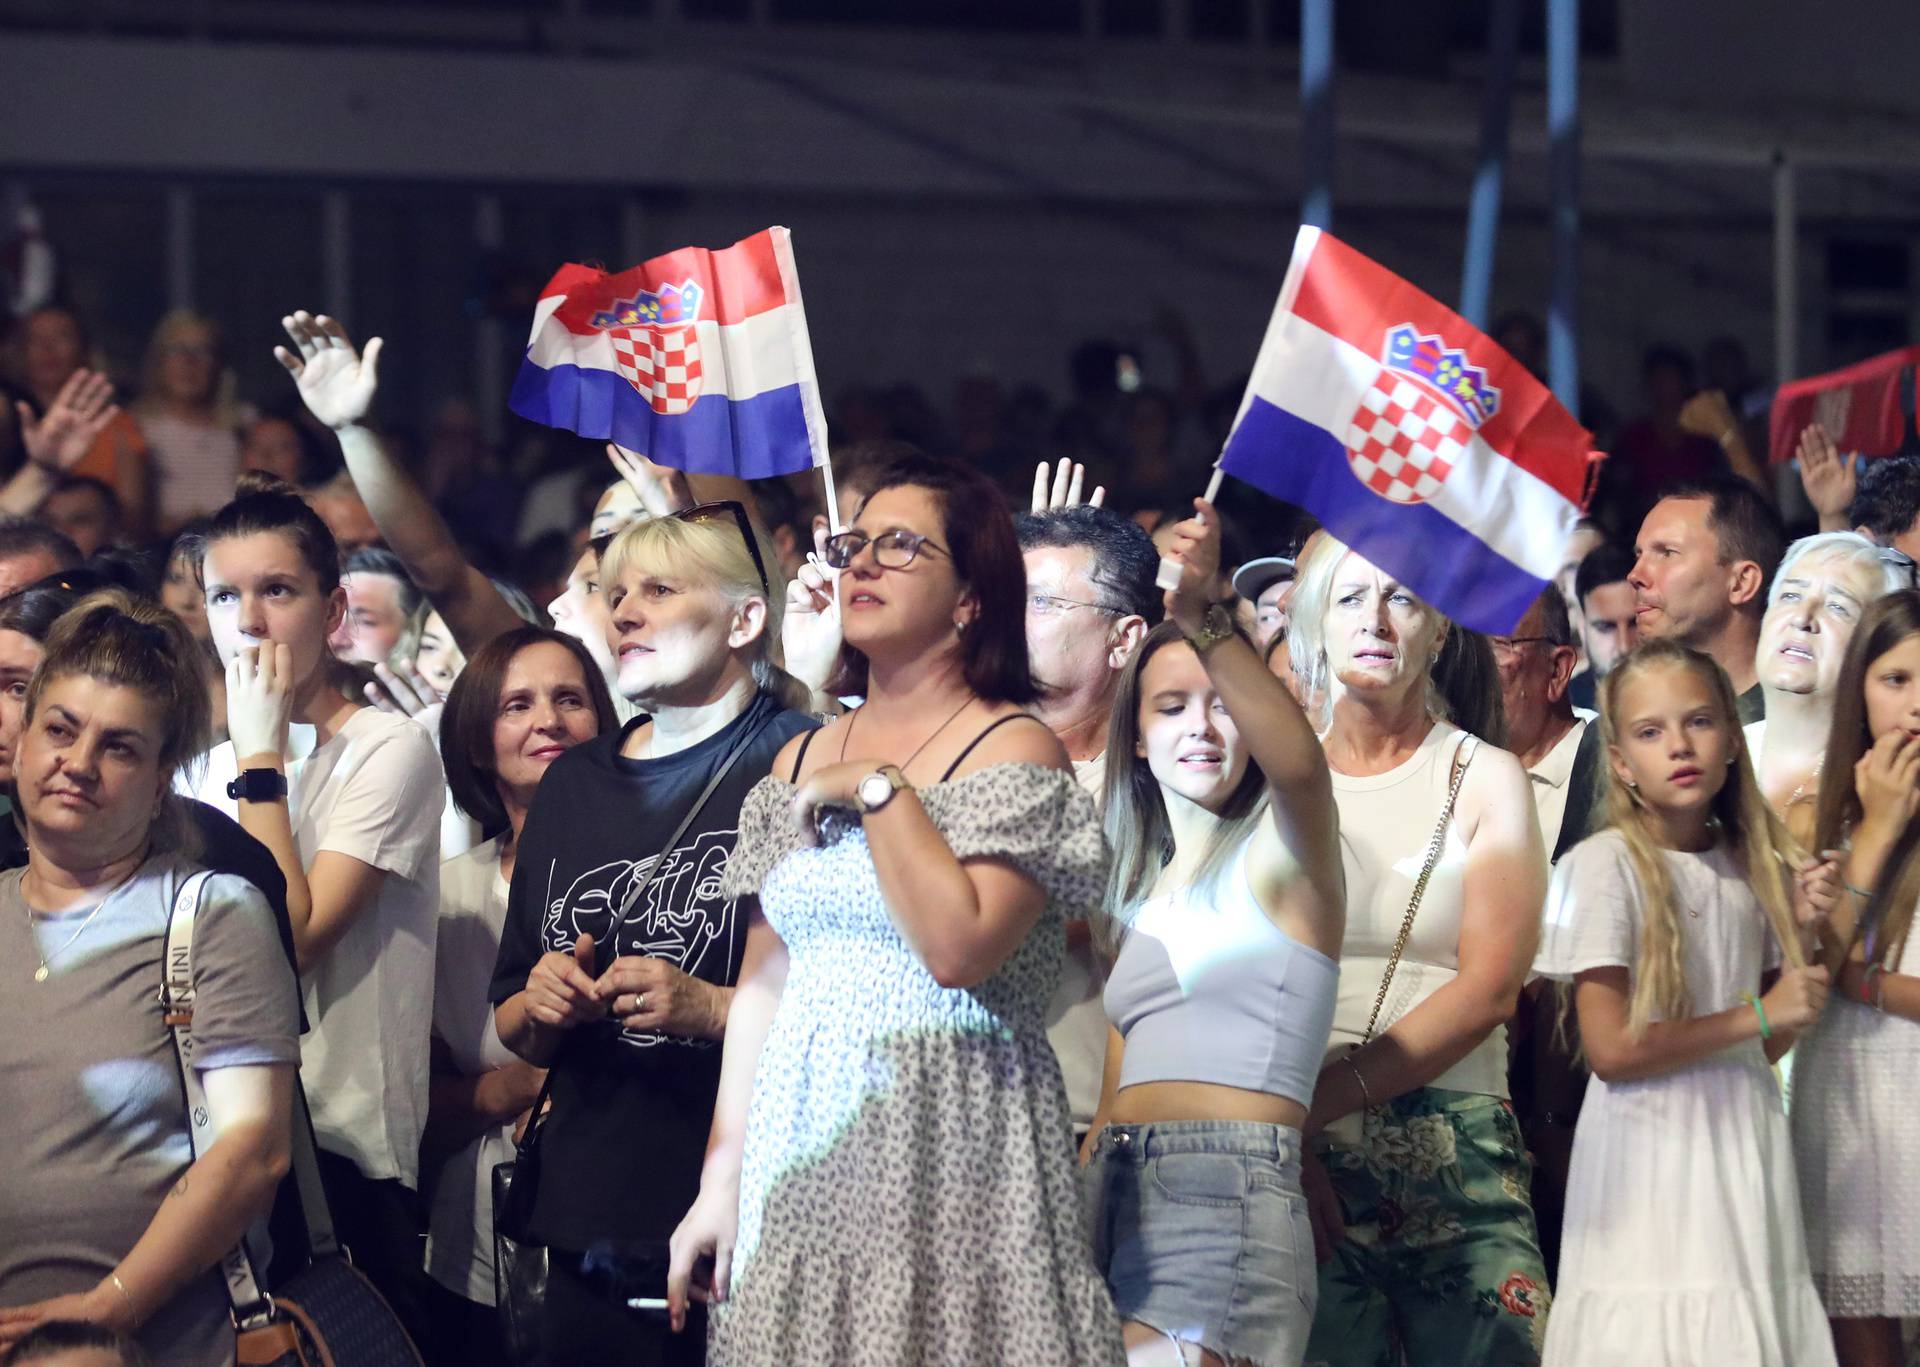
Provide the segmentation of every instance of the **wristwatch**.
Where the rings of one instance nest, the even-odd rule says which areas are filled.
[[[901,770],[896,766],[889,764],[883,766],[859,781],[855,788],[856,801],[863,816],[876,812],[885,806],[897,792],[910,786]]]
[[[285,774],[270,768],[256,768],[243,771],[226,785],[226,794],[231,799],[244,802],[272,802],[285,798],[289,791]]]
[[[1203,656],[1212,648],[1235,633],[1235,625],[1232,613],[1224,603],[1214,603],[1209,607],[1200,630],[1186,637],[1196,653]]]

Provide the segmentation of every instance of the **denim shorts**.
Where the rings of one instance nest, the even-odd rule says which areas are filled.
[[[1189,1121],[1107,1127],[1099,1136],[1087,1174],[1096,1264],[1106,1279],[1122,1322],[1138,1322],[1227,1358],[1268,1367],[1296,1367],[1304,1355],[1317,1297],[1317,1274],[1312,1235],[1300,1183],[1301,1136],[1295,1128],[1247,1122]]]

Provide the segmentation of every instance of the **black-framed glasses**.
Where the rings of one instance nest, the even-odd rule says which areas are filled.
[[[728,515],[733,520],[749,552],[764,593],[772,601],[771,581],[746,508],[739,500],[721,500],[695,505],[675,512],[671,516],[679,520],[695,523],[705,523]],[[597,561],[604,561],[607,550],[618,535],[617,530],[590,538],[589,543]]]
[[[1026,601],[1026,608],[1029,615],[1041,617],[1062,616],[1082,608],[1105,614],[1124,615],[1121,609],[1096,602],[1077,600],[1047,593],[1035,591],[1028,594]]]
[[[930,549],[951,559],[951,552],[925,536],[899,528],[892,528],[871,537],[862,532],[851,530],[839,532],[825,541],[824,554],[827,565],[837,570],[847,568],[862,549],[871,546],[876,564],[884,568],[901,569],[911,564],[923,549]]]

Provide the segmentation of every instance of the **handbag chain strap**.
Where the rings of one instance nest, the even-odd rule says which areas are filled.
[[[1421,870],[1414,884],[1405,914],[1387,964],[1361,1043],[1371,1042],[1395,973],[1409,940],[1416,914],[1431,876],[1437,864],[1460,790],[1471,758],[1472,737],[1466,737],[1456,753],[1450,785],[1440,814],[1428,844]]]

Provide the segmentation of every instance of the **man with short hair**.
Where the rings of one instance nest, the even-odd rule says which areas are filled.
[[[1599,728],[1575,712],[1566,692],[1574,661],[1574,627],[1559,588],[1548,586],[1509,636],[1492,638],[1508,727],[1508,746],[1528,770],[1545,847],[1555,861],[1587,835],[1594,819],[1600,766],[1604,763]],[[1558,997],[1534,986],[1522,997],[1509,1035],[1513,1050],[1510,1080],[1514,1107],[1535,1158],[1532,1192],[1542,1252],[1550,1271],[1556,1268],[1575,1115],[1587,1080],[1585,1070],[1557,1038]]]
[[[70,475],[65,478],[40,507],[37,516],[70,539],[83,557],[91,556],[106,546],[117,543],[121,534],[122,512],[119,500],[111,487],[95,477]]]
[[[1060,739],[1074,765],[1076,781],[1099,802],[1104,781],[1107,727],[1120,676],[1160,610],[1161,595],[1154,583],[1159,562],[1150,538],[1136,523],[1100,506],[1077,505],[1018,515],[1014,521],[1028,572],[1027,633],[1032,673],[1042,692],[1032,709]],[[1061,978],[1048,1010],[1048,1034],[1060,1063],[1076,1131],[1084,1131],[1098,1109],[1109,1029],[1100,994],[1101,977],[1086,926],[1077,922],[1069,927],[1068,951]]]
[[[1581,562],[1574,577],[1574,590],[1583,623],[1587,655],[1594,678],[1602,678],[1636,645],[1639,632],[1636,595],[1629,579],[1635,563],[1635,555],[1621,547],[1606,543],[1591,551]]]
[[[28,518],[0,517],[0,598],[4,598],[56,572],[77,567],[84,558],[71,539],[46,523]]]
[[[1880,545],[1900,552],[1909,558],[1920,562],[1920,456],[1899,456],[1869,462],[1858,477],[1857,490],[1846,515],[1851,527]]]
[[[1288,604],[1295,584],[1295,560],[1287,557],[1269,556],[1247,561],[1234,572],[1232,583],[1235,593],[1253,607],[1253,633],[1255,646],[1263,651],[1275,637],[1286,630],[1288,623]]]
[[[1628,579],[1635,593],[1637,629],[1643,636],[1678,640],[1711,656],[1725,670],[1739,699],[1742,724],[1764,718],[1764,704],[1755,669],[1755,656],[1769,583],[1786,547],[1786,533],[1778,513],[1759,491],[1745,481],[1724,477],[1677,485],[1664,494],[1644,519],[1635,546],[1635,562]]]

